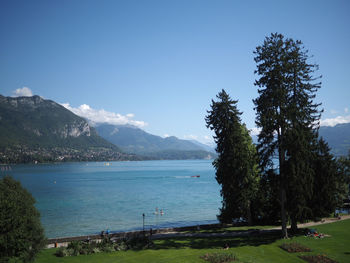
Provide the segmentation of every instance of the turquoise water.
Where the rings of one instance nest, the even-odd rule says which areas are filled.
[[[210,160],[188,160],[186,161],[153,161],[131,162],[111,162],[109,166],[102,162],[28,165],[14,165],[10,173],[15,178],[21,181],[22,185],[30,191],[37,201],[36,205],[41,214],[41,218],[47,237],[57,237],[94,234],[107,229],[111,231],[124,231],[142,229],[143,225],[142,213],[145,213],[145,229],[154,228],[193,225],[217,222],[216,217],[221,206],[220,189],[215,179],[215,173]],[[164,215],[154,214],[156,207],[163,210]],[[192,177],[199,174],[200,178]]]

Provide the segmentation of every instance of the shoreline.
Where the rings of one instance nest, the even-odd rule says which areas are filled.
[[[218,228],[240,226],[232,224],[224,224],[219,223],[215,224],[207,224],[191,226],[179,227],[168,228],[152,229],[152,234],[149,229],[144,231],[140,231],[118,232],[109,234],[108,233],[108,237],[121,238],[133,236],[140,235],[144,233],[147,235],[152,235],[154,239],[158,239],[175,237],[188,236],[206,237],[221,236],[229,236],[246,235],[263,232],[270,231],[279,231],[281,228],[281,226],[277,226],[272,228],[262,230],[252,229],[247,230],[243,230],[237,233],[223,232],[225,233],[212,233],[208,234],[202,233],[180,233],[186,231],[207,230],[211,230],[214,228]],[[70,237],[65,237],[53,238],[47,239],[46,248],[66,247],[69,242],[76,241],[92,240],[97,242],[101,242],[106,235],[97,234],[93,235],[76,236]],[[350,219],[350,215],[343,215],[340,219],[336,218],[324,218],[318,222],[310,222],[298,224],[298,228],[301,228],[331,223],[340,221]]]
[[[92,240],[99,242],[101,240],[107,235],[102,236],[101,234],[93,234],[91,235],[73,236],[63,237],[49,238],[47,239],[46,248],[51,248],[56,247],[67,246],[69,242],[75,241]],[[225,227],[230,227],[234,224],[225,224],[217,223],[215,224],[207,224],[197,225],[178,227],[170,227],[166,228],[152,229],[152,235],[158,234],[162,234],[187,231],[191,231],[198,230],[198,228],[202,230],[209,230],[214,228]],[[144,230],[146,231],[140,230],[131,231],[123,232],[115,232],[108,234],[108,237],[112,237],[121,238],[126,237],[143,234],[144,233],[148,235],[150,234],[150,229]]]

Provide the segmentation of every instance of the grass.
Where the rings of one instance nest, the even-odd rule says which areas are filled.
[[[238,232],[252,230],[259,230],[268,229],[276,227],[276,225],[268,225],[260,226],[262,225],[258,225],[256,226],[246,226],[232,227],[214,228],[208,229],[204,229],[192,231],[184,231],[181,233],[219,233],[228,232],[226,233],[233,232],[231,233]]]
[[[120,262],[131,263],[142,262],[146,263],[169,262],[169,263],[176,262],[200,262],[204,263],[208,261],[199,258],[207,253],[227,252],[233,254],[238,258],[240,262],[264,263],[271,262],[293,262],[307,263],[298,256],[307,255],[324,255],[340,263],[350,262],[350,219],[329,224],[320,225],[315,227],[319,232],[331,235],[322,239],[317,238],[307,237],[301,234],[287,240],[280,239],[279,233],[269,233],[264,235],[260,235],[240,237],[196,238],[192,237],[180,238],[172,238],[161,240],[155,240],[155,248],[146,250],[134,250],[123,252],[104,253],[84,256],[59,258],[53,255],[57,249],[46,249],[41,252],[35,262],[36,263],[52,262],[55,263],[94,262],[109,263]],[[312,252],[289,253],[278,247],[287,242],[300,244],[310,248]],[[227,250],[222,249],[227,244],[231,247]],[[237,230],[231,229],[231,231],[239,231]]]

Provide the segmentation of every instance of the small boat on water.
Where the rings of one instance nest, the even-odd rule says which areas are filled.
[[[201,176],[199,175],[194,175],[190,177],[196,178],[199,178]]]

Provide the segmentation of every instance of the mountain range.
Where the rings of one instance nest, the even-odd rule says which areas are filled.
[[[216,155],[214,150],[207,146],[195,141],[181,140],[174,136],[164,138],[154,135],[148,133],[143,130],[131,125],[122,125],[100,124],[95,127],[99,135],[105,139],[121,148],[125,152],[149,157],[155,159],[211,159]]]
[[[346,123],[342,124],[338,124],[333,127],[327,126],[321,126],[319,130],[319,136],[324,138],[328,143],[331,149],[332,154],[336,156],[344,156],[349,154],[350,148],[350,123]]]
[[[163,138],[149,134],[133,126],[121,126],[101,125],[97,126],[98,132],[83,118],[76,115],[59,104],[51,100],[46,100],[38,96],[26,97],[5,97],[0,95],[0,163],[16,163],[56,161],[100,161],[123,160],[170,159],[197,159],[212,158],[216,156],[196,144],[185,140],[180,140],[175,137]]]
[[[323,138],[328,144],[331,150],[331,153],[336,157],[345,156],[349,154],[350,148],[350,123],[345,123],[343,124],[338,124],[334,126],[321,126],[319,129],[319,138]],[[257,144],[258,140],[258,136],[253,134],[252,138],[254,143]]]
[[[196,141],[182,140],[173,136],[165,138],[150,134],[143,130],[131,125],[120,125],[100,124],[93,128],[84,118],[76,115],[59,104],[51,100],[46,100],[38,96],[26,97],[5,97],[0,94],[0,163],[14,163],[60,161],[100,161],[123,160],[170,159],[211,159],[216,157],[215,150]],[[337,125],[333,127],[321,126],[318,133],[328,142],[332,152],[335,156],[348,155],[350,147],[350,123]]]
[[[127,160],[135,158],[128,154],[124,154],[118,147],[99,136],[94,128],[90,126],[86,120],[72,113],[62,106],[50,100],[46,100],[38,96],[28,97],[5,97],[0,95],[0,163],[16,163],[54,161],[105,160]]]

